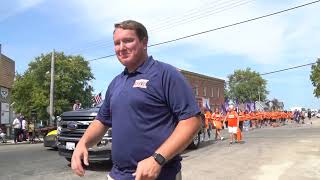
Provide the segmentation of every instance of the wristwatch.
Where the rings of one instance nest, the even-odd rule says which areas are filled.
[[[166,159],[160,154],[159,153],[155,153],[151,156],[154,157],[155,161],[161,166],[162,166],[166,163]]]

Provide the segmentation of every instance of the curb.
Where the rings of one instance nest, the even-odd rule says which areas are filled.
[[[11,145],[16,145],[31,144],[38,144],[43,143],[43,139],[39,139],[41,140],[38,140],[32,143],[33,142],[27,141],[20,142],[14,143],[14,141],[12,140],[7,140],[5,143],[1,142],[0,141],[0,146]]]

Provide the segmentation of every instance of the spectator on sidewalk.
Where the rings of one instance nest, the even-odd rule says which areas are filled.
[[[21,131],[22,137],[22,141],[26,141],[27,137],[27,123],[24,116],[22,116],[22,122],[21,120],[22,127],[21,125],[22,133]]]
[[[14,143],[17,143],[19,141],[19,137],[21,129],[21,122],[18,117],[18,115],[14,120],[12,124],[12,126],[14,130]]]
[[[302,118],[302,124],[306,123],[305,122],[304,119],[305,121],[305,115],[304,111],[301,111],[300,114],[301,120]]]
[[[312,119],[311,121],[312,115],[312,113],[310,109],[309,108],[307,115],[310,122],[311,125],[312,123]]]
[[[4,129],[6,128],[1,125],[0,128],[0,137],[3,143],[6,143],[6,135]]]
[[[33,121],[31,119],[28,123],[28,130],[29,142],[34,143],[35,135],[34,133],[33,135],[34,131],[34,127],[35,129]]]

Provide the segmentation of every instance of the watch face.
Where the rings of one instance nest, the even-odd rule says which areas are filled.
[[[161,166],[164,165],[165,161],[165,158],[160,154],[155,153],[153,156],[155,159]]]

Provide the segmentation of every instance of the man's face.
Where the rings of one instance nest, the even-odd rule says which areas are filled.
[[[144,52],[147,45],[147,40],[145,39],[141,41],[139,39],[134,30],[132,30],[117,28],[114,33],[114,37],[113,35],[114,40],[115,50],[117,57],[121,63],[125,66],[130,70],[130,68],[136,68],[136,66],[140,64],[140,62],[145,60],[144,57],[145,52]]]

